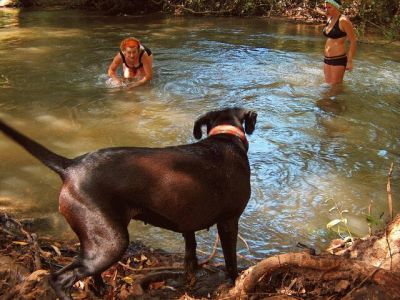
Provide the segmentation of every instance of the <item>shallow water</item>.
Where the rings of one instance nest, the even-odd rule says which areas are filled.
[[[243,106],[258,111],[257,129],[249,139],[250,145],[249,156],[252,172],[252,197],[240,221],[240,233],[251,249],[239,240],[238,251],[248,259],[256,259],[277,253],[296,250],[297,241],[321,249],[330,237],[325,225],[336,216],[328,211],[336,202],[349,211],[350,226],[360,235],[367,231],[364,214],[372,200],[372,215],[377,216],[386,211],[386,180],[391,162],[399,163],[400,59],[396,46],[359,45],[353,72],[346,74],[345,85],[334,90],[323,83],[322,52],[324,42],[320,26],[298,25],[261,19],[214,18],[107,17],[76,11],[20,11],[7,9],[0,12],[0,117],[59,154],[71,157],[103,147],[116,146],[140,146],[157,147],[194,142],[191,132],[194,120],[202,113],[225,106]],[[39,233],[70,239],[75,236],[58,212],[57,198],[60,186],[58,177],[6,138],[0,136],[0,209],[15,213],[20,217],[40,217]],[[129,90],[108,87],[106,70],[122,39],[131,35],[137,37],[154,52],[154,79],[151,85]],[[170,251],[183,252],[183,239],[177,234],[132,221],[129,232],[133,238]],[[210,251],[213,244],[215,229],[198,234],[199,250]],[[395,170],[392,183],[394,196],[399,195],[399,172]],[[399,211],[398,200],[394,208]]]

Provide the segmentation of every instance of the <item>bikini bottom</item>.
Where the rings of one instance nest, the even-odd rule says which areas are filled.
[[[325,56],[324,61],[325,64],[335,66],[342,66],[346,67],[347,63],[347,58],[346,54],[343,54],[343,55],[328,57]]]

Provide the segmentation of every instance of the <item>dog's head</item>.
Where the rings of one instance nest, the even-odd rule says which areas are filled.
[[[253,111],[241,108],[234,107],[236,108],[229,108],[217,111],[213,111],[205,114],[201,116],[195,121],[194,125],[193,134],[196,139],[200,139],[202,136],[202,126],[205,125],[207,129],[207,136],[213,128],[220,125],[231,125],[240,129],[247,134],[252,134],[255,128],[257,117],[257,113]]]

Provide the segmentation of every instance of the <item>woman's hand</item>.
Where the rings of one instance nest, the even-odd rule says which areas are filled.
[[[346,70],[351,71],[352,71],[353,67],[353,64],[351,60],[348,60],[346,67]]]
[[[112,80],[113,84],[118,85],[122,85],[123,81],[122,83],[122,80],[117,77],[112,77]]]

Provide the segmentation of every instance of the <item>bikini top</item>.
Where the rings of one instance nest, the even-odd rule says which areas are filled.
[[[340,15],[332,29],[329,32],[329,33],[326,32],[329,25],[332,19],[332,18],[329,19],[326,25],[323,30],[323,34],[327,37],[329,38],[336,39],[341,38],[347,36],[346,32],[344,32],[340,29],[339,24],[339,23]]]
[[[143,67],[143,64],[141,60],[144,53],[146,52],[149,56],[152,55],[152,51],[150,49],[143,45],[142,46],[141,44],[140,49],[139,60],[138,58],[139,64],[136,66],[129,66],[126,61],[125,57],[122,51],[121,50],[119,51],[122,59],[125,66],[135,72],[139,70],[139,69]]]

